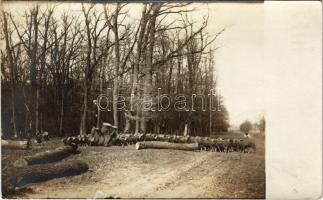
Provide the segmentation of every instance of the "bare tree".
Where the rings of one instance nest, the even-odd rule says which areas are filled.
[[[107,6],[105,8],[105,12],[106,20],[114,35],[114,46],[115,62],[114,67],[113,90],[113,116],[114,124],[119,130],[119,124],[118,107],[117,107],[119,92],[119,88],[123,86],[120,84],[124,81],[120,81],[120,77],[122,77],[130,68],[126,70],[125,67],[129,59],[132,52],[137,41],[137,36],[139,29],[138,27],[133,39],[128,49],[122,48],[120,42],[129,38],[131,33],[130,26],[123,26],[123,22],[127,16],[127,13],[121,11],[128,4],[117,3],[114,11],[109,18]],[[119,17],[123,17],[120,23],[119,21]],[[121,31],[121,27],[125,27],[122,33]],[[121,49],[123,50],[123,54],[120,53]]]
[[[103,17],[104,12],[99,12],[95,9],[95,5],[91,4],[89,8],[86,8],[84,4],[82,4],[82,9],[83,15],[85,19],[85,36],[87,44],[86,45],[86,61],[84,83],[84,92],[83,107],[80,126],[80,134],[85,134],[87,127],[87,118],[89,95],[94,73],[97,66],[101,60],[107,52],[105,51],[98,52],[98,43],[100,38],[105,30],[109,28],[107,21]],[[106,40],[110,40],[107,37]]]
[[[31,120],[35,132],[38,132],[39,119],[38,112],[38,106],[39,96],[37,82],[37,67],[39,63],[40,58],[38,53],[39,39],[38,34],[39,36],[39,26],[41,19],[39,13],[39,6],[37,5],[25,12],[25,26],[19,27],[18,26],[11,15],[11,21],[15,28],[15,30],[20,40],[24,47],[28,57],[30,65],[30,73],[31,93],[32,94],[29,100],[29,105],[31,105],[33,111],[32,114],[33,118]]]
[[[14,50],[12,44],[12,37],[11,39],[12,32],[9,27],[8,23],[7,14],[4,10],[2,10],[3,32],[5,40],[6,46],[6,51],[8,59],[8,63],[10,68],[10,75],[11,87],[12,115],[12,125],[13,133],[14,137],[17,137],[16,118],[16,114],[15,97],[16,77],[15,79],[16,63],[14,60]]]

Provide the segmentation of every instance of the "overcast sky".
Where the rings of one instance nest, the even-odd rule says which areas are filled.
[[[253,121],[259,118],[264,112],[264,91],[265,87],[264,78],[264,60],[263,55],[264,49],[264,34],[263,29],[264,25],[263,4],[259,3],[250,4],[244,3],[216,3],[209,4],[211,20],[210,31],[215,31],[218,27],[229,26],[219,39],[218,44],[221,47],[215,56],[215,60],[218,77],[218,85],[224,98],[224,104],[226,105],[230,115],[230,122],[234,124],[238,124],[245,120],[249,120]]]
[[[263,57],[264,47],[263,43],[264,11],[262,3],[211,3],[207,4],[193,4],[189,6],[198,9],[192,14],[194,19],[199,19],[209,13],[209,23],[208,30],[210,34],[214,34],[223,28],[227,29],[216,42],[215,46],[220,47],[215,54],[214,58],[216,66],[215,67],[218,84],[218,86],[224,99],[224,103],[229,111],[230,123],[234,124],[238,124],[245,120],[249,120],[253,121],[261,116],[264,112],[264,64]],[[55,10],[59,11],[68,10],[72,13],[76,13],[81,11],[81,3],[59,3]],[[141,4],[131,4],[129,7],[129,15],[134,19],[138,18],[141,13]],[[22,12],[26,7],[27,2],[13,2],[6,5],[15,12]],[[46,7],[46,2],[42,4]]]

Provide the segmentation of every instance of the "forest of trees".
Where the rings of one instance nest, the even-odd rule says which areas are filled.
[[[88,133],[93,126],[100,126],[103,121],[117,126],[119,132],[151,132],[173,134],[182,134],[185,128],[190,135],[208,135],[212,132],[228,130],[228,114],[219,97],[213,99],[215,105],[221,105],[218,111],[201,111],[202,101],[194,101],[196,111],[177,111],[172,108],[164,112],[149,112],[137,106],[131,111],[117,109],[119,96],[124,96],[126,104],[132,104],[131,95],[139,99],[147,95],[151,96],[151,105],[158,106],[155,98],[158,91],[162,94],[167,94],[172,98],[179,94],[183,94],[189,97],[193,94],[200,94],[207,97],[211,89],[216,89],[215,65],[216,39],[223,33],[224,29],[216,33],[208,33],[207,28],[210,22],[207,15],[198,19],[192,19],[191,14],[195,11],[186,3],[168,4],[164,3],[142,4],[139,19],[135,20],[128,14],[132,4],[117,3],[112,5],[98,4],[83,4],[78,13],[59,10],[56,6],[40,5],[29,6],[19,14],[3,7],[1,11],[1,40],[5,42],[1,50],[1,113],[2,133],[8,137],[16,136],[23,137],[28,129],[33,133],[45,131],[57,136]],[[95,101],[99,94],[111,94],[111,111],[98,111]],[[204,104],[209,108],[211,101],[206,97]],[[187,101],[188,105],[193,101]]]

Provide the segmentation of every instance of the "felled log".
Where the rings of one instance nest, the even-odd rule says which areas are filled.
[[[31,183],[40,182],[56,178],[67,176],[71,176],[80,174],[86,172],[89,168],[87,164],[83,161],[74,160],[74,161],[59,162],[54,164],[34,165],[16,168],[6,175],[3,179],[3,185],[7,186],[9,185],[18,186],[22,186]]]
[[[183,150],[192,151],[200,149],[198,143],[172,143],[168,142],[150,141],[147,142],[137,142],[136,144],[136,148],[137,150],[144,149],[152,148],[155,149],[170,149]]]
[[[30,143],[29,141],[25,141],[11,140],[7,140],[1,139],[1,144],[2,148],[13,149],[22,149],[24,150],[29,148],[30,147]]]
[[[30,156],[26,156],[21,159],[20,159],[15,162],[14,161],[14,166],[19,167],[37,164],[41,164],[55,162],[59,161],[63,159],[76,152],[76,148],[71,146],[62,146],[64,147],[59,147],[55,149],[37,153],[34,155]]]

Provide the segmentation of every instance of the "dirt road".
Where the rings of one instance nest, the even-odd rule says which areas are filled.
[[[237,153],[193,152],[174,150],[159,150],[153,149],[135,150],[135,146],[119,147],[80,147],[81,153],[73,156],[67,159],[79,159],[87,161],[90,166],[90,171],[84,174],[78,176],[61,178],[41,183],[27,185],[33,190],[23,195],[28,198],[89,198],[115,196],[123,198],[159,198],[170,197],[177,198],[181,197],[192,198],[264,198],[265,194],[265,163],[264,156],[263,141],[258,142],[258,149],[256,153],[247,154]],[[55,141],[51,141],[54,145]]]

